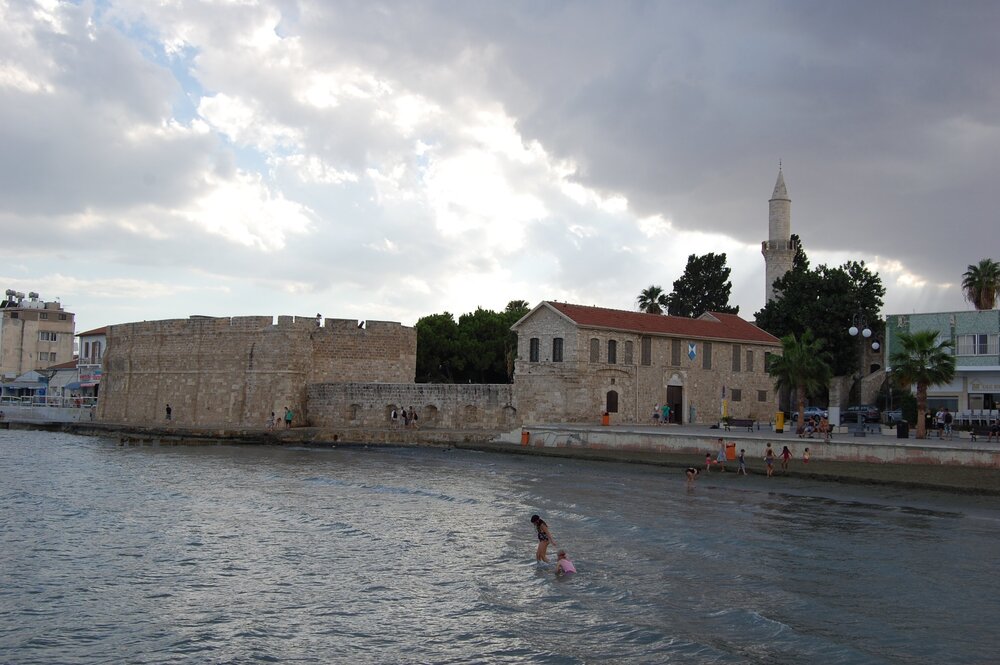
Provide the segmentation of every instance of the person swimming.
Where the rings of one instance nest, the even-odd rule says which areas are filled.
[[[536,551],[536,561],[548,562],[546,554],[549,543],[556,544],[551,534],[545,521],[541,519],[539,515],[536,514],[531,516],[531,523],[535,525],[538,541],[538,547]]]
[[[577,572],[574,565],[571,560],[568,559],[565,550],[559,550],[557,555],[558,557],[555,573],[558,576],[576,573]]]

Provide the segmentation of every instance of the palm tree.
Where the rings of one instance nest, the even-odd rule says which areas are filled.
[[[775,379],[776,389],[780,391],[794,387],[796,392],[796,404],[798,412],[798,421],[801,426],[804,422],[804,411],[807,394],[819,392],[829,382],[832,372],[829,362],[829,354],[823,350],[824,341],[815,339],[811,330],[806,330],[799,339],[794,333],[781,338],[783,350],[781,355],[772,355],[767,371]]]
[[[662,314],[667,307],[667,294],[664,293],[662,287],[655,285],[651,285],[642,291],[637,298],[637,303],[641,311],[653,314]]]
[[[967,300],[974,305],[977,310],[986,310],[993,309],[1000,293],[1000,264],[989,258],[980,260],[979,265],[969,265],[967,270],[963,275],[962,287]]]
[[[899,332],[900,350],[891,355],[892,376],[899,386],[908,389],[911,385],[916,385],[917,415],[917,439],[926,438],[926,429],[925,416],[927,408],[927,388],[931,386],[950,382],[955,374],[955,359],[950,350],[952,344],[950,340],[937,341],[938,331],[925,330],[911,333]]]

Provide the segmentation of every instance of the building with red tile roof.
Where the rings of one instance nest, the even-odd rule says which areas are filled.
[[[547,301],[543,301],[511,328],[518,334],[518,353],[515,363],[515,392],[518,412],[525,422],[598,422],[605,412],[613,423],[651,423],[655,406],[669,405],[669,421],[673,424],[717,422],[722,416],[768,421],[779,407],[773,381],[765,370],[769,354],[781,352],[780,340],[736,315],[710,312],[694,319]]]

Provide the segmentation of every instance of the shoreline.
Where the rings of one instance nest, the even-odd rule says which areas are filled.
[[[709,450],[674,452],[570,446],[523,445],[500,440],[501,432],[482,430],[342,430],[338,432],[316,428],[295,428],[286,430],[165,427],[138,427],[107,423],[9,423],[10,429],[61,431],[81,435],[117,438],[120,445],[262,445],[329,448],[344,447],[452,448],[485,452],[595,461],[639,464],[680,469],[692,466],[700,469],[703,478],[736,473],[736,462],[727,463],[725,471],[704,471],[704,454]],[[876,485],[984,496],[1000,496],[1000,468],[932,463],[908,463],[822,460],[814,456],[806,466],[799,458],[794,458],[788,471],[775,470],[775,478],[788,477],[846,484]],[[757,455],[747,454],[750,475],[765,475],[763,463]],[[740,436],[726,432],[725,438],[740,441]]]

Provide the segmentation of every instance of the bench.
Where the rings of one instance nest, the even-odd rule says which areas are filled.
[[[874,433],[880,433],[881,429],[879,423],[871,423],[865,422],[861,423],[849,422],[844,424],[848,433],[856,437],[865,437],[869,432]]]
[[[753,431],[756,420],[749,418],[730,418],[724,421],[724,427],[725,431],[731,431],[731,426],[742,427],[746,427],[748,431]]]

